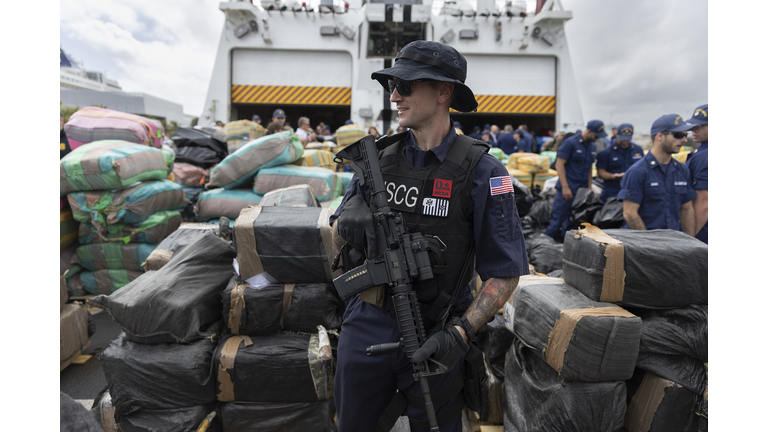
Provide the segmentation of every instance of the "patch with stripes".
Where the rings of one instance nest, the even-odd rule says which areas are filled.
[[[447,217],[449,205],[449,201],[445,199],[431,198],[424,198],[423,205],[422,214],[427,215],[442,217]]]
[[[490,188],[491,196],[509,192],[514,192],[513,184],[511,180],[510,176],[503,176],[499,177],[494,177],[490,179]]]

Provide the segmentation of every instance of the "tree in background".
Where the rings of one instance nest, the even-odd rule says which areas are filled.
[[[194,117],[191,121],[190,127],[192,127],[197,126],[198,122],[198,117]]]
[[[79,110],[79,106],[75,107],[64,106],[62,102],[60,100],[60,111],[64,118],[64,122],[65,124],[68,122],[71,115],[78,110]]]

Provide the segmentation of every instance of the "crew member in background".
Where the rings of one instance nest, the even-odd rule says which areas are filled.
[[[62,113],[60,113],[60,159],[62,158],[71,152],[71,148],[67,137],[63,128],[64,124],[64,117]]]
[[[570,138],[564,140],[557,151],[556,168],[558,175],[556,186],[557,193],[553,205],[551,221],[545,233],[556,240],[563,240],[567,231],[570,227],[570,211],[573,198],[580,187],[592,188],[592,164],[595,159],[596,153],[594,142],[597,138],[606,136],[603,122],[599,120],[591,120],[584,131],[578,131]]]
[[[504,126],[504,131],[498,138],[498,147],[507,155],[518,152],[517,142],[512,134],[513,130],[512,126],[508,124]]]
[[[494,124],[495,125],[491,125],[490,130],[491,141],[493,142],[493,147],[498,147],[498,142],[499,128],[498,126]]]
[[[530,134],[531,140],[531,149],[532,153],[539,153],[539,148],[537,139],[537,135],[534,130],[528,133]]]
[[[283,109],[277,109],[273,112],[272,121],[272,122],[276,122],[280,125],[280,129],[282,130],[285,124],[286,120],[286,115]]]
[[[614,145],[615,143],[618,139],[618,132],[619,128],[613,127],[610,139],[610,144]]]
[[[700,126],[700,128],[692,131],[693,141],[700,144],[698,148],[689,153],[686,164],[690,171],[691,177],[691,185],[697,193],[697,197],[693,200],[693,205],[695,217],[695,226],[696,238],[708,244],[708,103],[696,108],[691,119],[686,122]]]
[[[518,142],[518,147],[520,152],[531,153],[533,149],[532,148],[532,142],[530,134],[527,131],[527,125],[519,125],[517,131],[521,138]]]
[[[475,139],[480,140],[481,138],[481,131],[480,126],[474,126],[473,131],[473,132],[469,134],[469,136]]]
[[[252,121],[257,124],[261,125],[261,119],[259,115],[258,114],[254,114],[252,117]]]
[[[454,121],[453,124],[456,133],[460,135],[462,135],[464,134],[462,130],[462,128],[460,122],[456,121]]]
[[[681,230],[691,236],[695,235],[695,219],[692,201],[697,195],[690,183],[690,172],[687,166],[672,158],[672,154],[678,153],[687,140],[687,131],[700,128],[698,125],[687,123],[680,115],[669,114],[661,117],[654,122],[651,129],[652,148],[640,161],[629,168],[621,181],[621,189],[617,198],[623,201],[623,213],[625,221],[623,228],[637,230],[664,229]]]
[[[604,179],[602,192],[600,196],[600,200],[605,203],[609,197],[617,197],[621,187],[621,179],[628,168],[638,161],[643,157],[643,151],[641,147],[631,141],[634,130],[632,124],[621,124],[618,129],[617,142],[597,154],[597,161],[596,165],[598,177]]]
[[[487,143],[490,147],[494,147],[494,143],[491,139],[491,134],[489,130],[483,130],[481,134],[481,141]]]
[[[468,339],[495,315],[516,287],[519,276],[529,274],[521,226],[515,206],[510,175],[500,161],[487,153],[487,148],[468,137],[456,135],[449,116],[449,106],[460,112],[472,112],[477,106],[474,94],[464,83],[467,67],[465,58],[451,46],[429,41],[413,41],[402,49],[394,66],[371,75],[391,93],[390,100],[398,105],[399,125],[411,128],[408,132],[387,138],[380,142],[383,177],[397,192],[389,197],[389,206],[401,212],[409,228],[424,234],[436,233],[453,253],[445,253],[445,271],[434,278],[413,284],[426,318],[450,304],[452,295],[440,294],[458,290],[444,326],[425,324],[426,328],[434,330],[424,345],[413,354],[413,362],[420,363],[431,357],[449,367],[448,373],[428,377],[430,391],[435,394],[459,377]],[[418,430],[428,430],[423,402],[419,408],[420,384],[413,379],[413,364],[401,351],[383,356],[366,356],[366,347],[377,343],[398,341],[401,337],[396,317],[391,308],[391,291],[379,285],[351,298],[345,312],[338,347],[338,361],[334,392],[340,432],[374,431],[390,400],[403,402],[390,418],[397,419],[406,410],[412,424],[421,425]],[[330,220],[335,237],[340,236],[360,251],[375,243],[373,219],[366,200],[369,192],[354,178],[339,207]],[[441,432],[462,431],[461,412],[463,408],[459,387],[456,392],[446,390],[445,401],[435,408]],[[473,302],[468,283],[473,262],[483,284]],[[471,270],[460,280],[463,268]],[[433,186],[439,181],[443,182],[437,190]]]
[[[299,137],[299,141],[306,147],[307,143],[312,141],[316,141],[316,134],[312,130],[310,125],[310,121],[308,117],[300,117],[298,120],[298,128],[296,131],[297,136]]]

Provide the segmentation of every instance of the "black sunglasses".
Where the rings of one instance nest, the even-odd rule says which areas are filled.
[[[687,138],[688,133],[686,132],[668,132],[665,134],[672,134],[672,136],[676,139],[680,139]]]
[[[411,81],[397,80],[389,79],[388,84],[389,92],[393,93],[396,88],[400,96],[409,96],[411,93],[411,87],[412,83],[432,81],[428,79],[419,79]]]

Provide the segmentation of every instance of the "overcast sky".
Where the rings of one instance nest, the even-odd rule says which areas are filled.
[[[642,0],[561,0],[565,9],[573,12],[574,18],[566,23],[565,29],[574,66],[585,121],[598,118],[610,126],[625,122],[633,123],[638,133],[647,133],[653,120],[664,114],[677,113],[689,119],[695,107],[708,102],[707,36],[707,3],[700,0]],[[129,2],[113,0],[61,0],[60,46],[88,69],[107,72],[108,77],[118,80],[124,91],[143,92],[182,104],[185,113],[196,116],[202,111],[224,16],[215,0],[133,0]],[[529,1],[532,8],[536,1]]]

